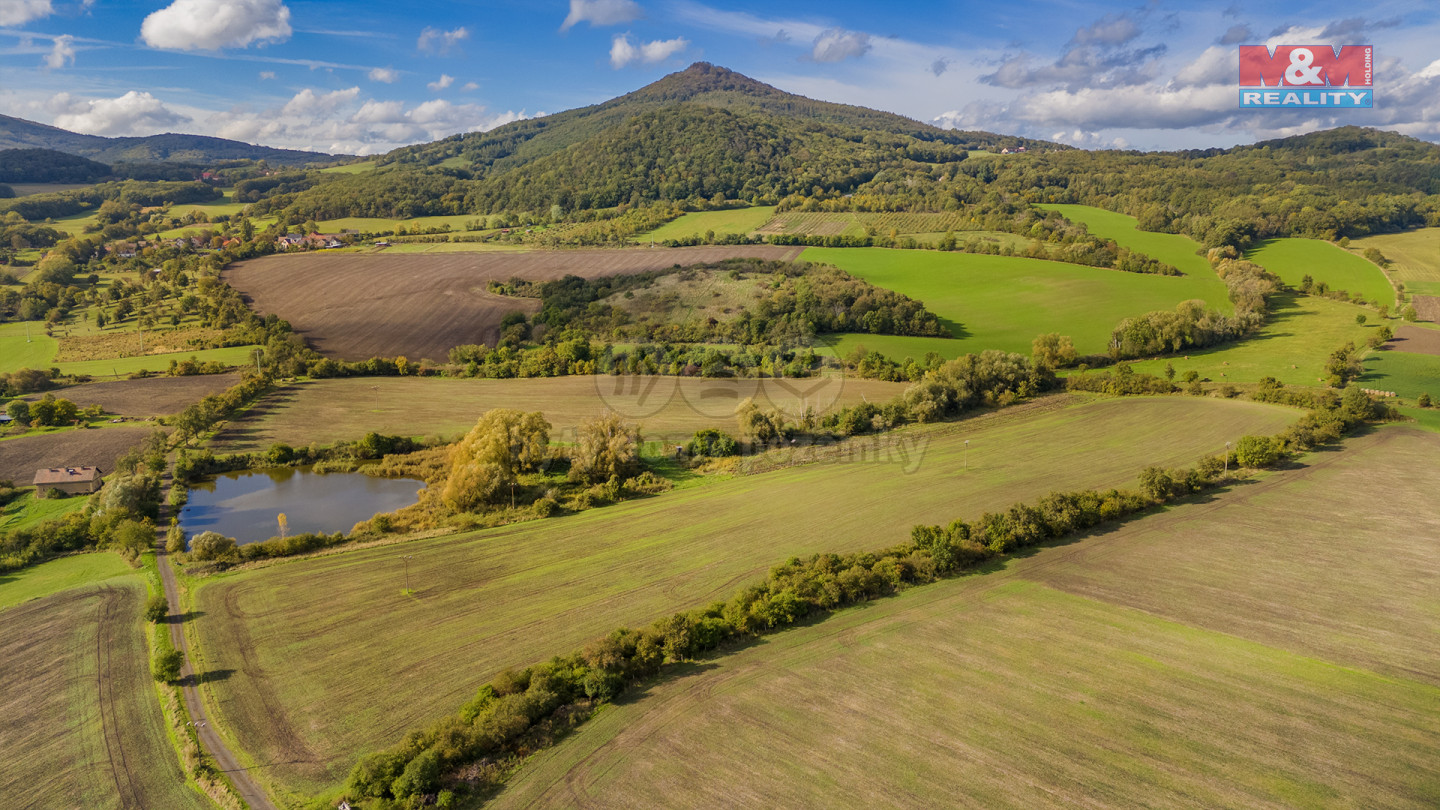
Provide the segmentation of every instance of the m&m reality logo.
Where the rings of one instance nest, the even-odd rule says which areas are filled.
[[[1240,108],[1371,108],[1373,104],[1373,45],[1344,46],[1337,49],[1327,45],[1277,46],[1273,53],[1265,46],[1239,46]]]

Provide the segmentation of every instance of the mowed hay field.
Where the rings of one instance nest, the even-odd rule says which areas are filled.
[[[189,787],[170,743],[151,678],[141,616],[145,590],[133,574],[128,578],[112,578],[103,584],[68,590],[0,611],[0,681],[6,685],[0,696],[0,752],[0,807],[66,807],[143,809],[152,808],[206,808],[210,803]],[[0,585],[0,598],[17,584]]]
[[[831,408],[887,400],[901,393],[909,384],[833,377],[806,379],[718,379],[595,375],[551,378],[512,379],[380,378],[322,380],[291,384],[267,396],[241,418],[224,427],[211,444],[219,452],[247,452],[267,449],[278,441],[293,446],[357,439],[369,432],[411,436],[451,436],[467,432],[484,412],[497,407],[543,412],[552,424],[552,441],[572,441],[579,423],[611,411],[641,426],[645,439],[683,442],[699,429],[714,427],[732,434],[736,431],[735,408],[750,396],[763,407],[774,407],[798,417],[805,403],[821,413]]]
[[[143,417],[176,414],[206,396],[224,391],[239,382],[239,373],[226,374],[161,377],[101,382],[69,387],[51,392],[57,397],[68,399],[82,408],[98,404],[106,413],[135,417]],[[31,395],[24,398],[31,401],[40,399],[43,395]]]
[[[1214,271],[1202,254],[1197,252],[1201,247],[1197,242],[1183,235],[1144,231],[1137,229],[1137,221],[1134,217],[1091,206],[1068,204],[1041,204],[1037,208],[1056,211],[1069,220],[1086,225],[1088,231],[1098,237],[1112,239],[1118,244],[1173,265],[1188,276],[1197,277],[1214,276]]]
[[[229,677],[201,687],[218,720],[264,781],[281,793],[309,795],[338,785],[359,755],[399,740],[407,730],[453,711],[498,671],[567,652],[620,625],[635,626],[672,611],[720,600],[792,555],[877,548],[905,539],[912,525],[971,517],[1058,489],[1129,485],[1146,464],[1185,465],[1245,433],[1271,433],[1295,418],[1297,411],[1245,402],[1183,398],[1088,400],[1059,396],[966,421],[904,431],[843,446],[828,460],[730,479],[565,517],[276,565],[205,582],[196,591],[195,654],[202,669],[231,671]],[[399,552],[410,556],[408,575],[414,596],[404,596]]]
[[[798,248],[754,246],[653,249],[390,255],[322,254],[292,254],[236,263],[224,272],[223,279],[242,293],[256,311],[286,318],[318,351],[337,358],[353,360],[402,355],[412,360],[444,361],[450,348],[463,344],[496,343],[502,316],[514,311],[535,312],[540,301],[499,296],[487,291],[489,281],[558,279],[568,274],[589,277],[641,272],[742,256],[775,259],[794,258]]]
[[[648,233],[638,235],[634,238],[636,242],[661,241],[669,239],[680,239],[693,236],[704,236],[708,231],[720,236],[733,234],[746,235],[757,231],[774,216],[775,205],[717,211],[687,213]]]
[[[1315,283],[1325,282],[1333,290],[1344,290],[1353,295],[1358,293],[1372,306],[1385,305],[1394,310],[1396,301],[1395,291],[1381,269],[1372,263],[1325,241],[1299,238],[1282,238],[1261,241],[1245,253],[1245,258],[1260,265],[1278,276],[1287,284],[1299,288],[1305,275],[1311,276]]]
[[[154,430],[154,426],[134,425],[123,425],[88,429],[75,429],[0,440],[0,480],[10,479],[19,486],[30,486],[37,469],[64,466],[100,466],[107,475],[114,470],[114,461],[139,444]]]
[[[918,359],[933,350],[949,358],[990,348],[1030,354],[1033,338],[1049,331],[1071,336],[1080,353],[1104,353],[1114,327],[1125,318],[1156,310],[1171,310],[1184,300],[1200,299],[1223,311],[1232,311],[1223,284],[1215,274],[1176,277],[1137,274],[1029,258],[880,249],[807,248],[800,257],[808,261],[833,264],[873,284],[902,293],[921,301],[950,327],[956,340],[847,334],[830,338],[832,349],[842,357],[859,344],[897,359],[909,356]]]
[[[1351,240],[1349,250],[1358,256],[1362,256],[1367,248],[1377,248],[1391,263],[1387,269],[1393,280],[1404,283],[1406,292],[1428,296],[1440,296],[1440,227],[1431,227],[1394,234],[1379,234]]]
[[[1002,570],[930,585],[764,639],[747,649],[703,662],[604,712],[554,749],[537,756],[489,806],[630,808],[734,806],[919,807],[1435,807],[1440,799],[1440,641],[1435,630],[1440,561],[1439,436],[1392,426],[1230,491],[1005,563]]]

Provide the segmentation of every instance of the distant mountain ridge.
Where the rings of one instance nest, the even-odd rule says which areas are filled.
[[[342,157],[307,151],[279,149],[208,136],[169,133],[151,136],[114,138],[77,133],[11,116],[0,115],[0,149],[49,149],[83,157],[107,164],[126,163],[205,163],[223,160],[263,160],[280,165],[300,165],[317,162],[330,162]]]

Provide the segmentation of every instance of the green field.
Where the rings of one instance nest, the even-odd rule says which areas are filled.
[[[72,512],[79,511],[85,506],[87,498],[79,497],[46,499],[33,497],[33,490],[26,493],[0,508],[0,531],[11,531],[25,528],[47,521],[56,519]],[[30,486],[33,479],[13,482],[22,486]]]
[[[357,174],[367,173],[375,171],[377,167],[376,163],[372,161],[364,161],[362,162],[352,163],[341,165],[328,167],[320,170],[321,172],[328,173]]]
[[[856,335],[843,335],[829,341],[842,356],[860,344],[898,359],[909,356],[919,359],[932,350],[948,357],[992,348],[1029,354],[1034,337],[1051,331],[1071,336],[1080,353],[1104,353],[1112,330],[1122,319],[1160,309],[1170,310],[1182,301],[1201,298],[1218,309],[1231,310],[1223,283],[1212,273],[1190,277],[1143,275],[1026,258],[899,250],[808,248],[800,255],[803,260],[833,264],[862,279],[915,298],[951,326],[957,340]]]
[[[1382,271],[1375,265],[1328,242],[1311,239],[1285,238],[1262,241],[1246,253],[1246,258],[1264,267],[1281,278],[1285,283],[1298,288],[1305,275],[1310,275],[1316,283],[1326,282],[1332,290],[1345,290],[1353,295],[1357,293],[1373,306],[1384,304],[1395,309],[1395,291]]]
[[[0,807],[165,808],[203,808],[212,806],[187,784],[170,741],[150,673],[141,617],[145,591],[137,576],[108,579],[104,584],[74,588],[0,612],[0,677],[7,686],[0,697],[0,751]]]
[[[749,396],[762,405],[798,415],[803,411],[802,401],[821,413],[832,404],[851,405],[863,400],[885,401],[903,392],[905,385],[872,380],[821,378],[802,380],[744,379],[726,380],[668,377],[615,377],[601,375],[503,380],[423,378],[379,378],[319,380],[290,385],[269,396],[216,437],[214,445],[219,452],[247,452],[267,449],[277,441],[296,446],[356,439],[371,431],[406,436],[457,436],[469,430],[484,411],[499,407],[543,411],[552,424],[552,439],[569,441],[580,422],[602,414],[607,408],[640,425],[645,437],[683,442],[697,430],[712,426],[734,433],[736,405]]]
[[[1431,227],[1394,234],[1375,235],[1352,240],[1349,249],[1353,254],[1362,255],[1366,248],[1377,248],[1391,263],[1387,271],[1394,280],[1403,283],[1407,292],[1422,295],[1440,296],[1440,227]]]
[[[24,368],[49,369],[58,349],[58,341],[46,335],[43,322],[13,322],[0,324],[0,373],[9,373]]]
[[[824,453],[821,460],[545,521],[404,544],[414,596],[404,596],[395,547],[361,550],[236,574],[200,584],[195,603],[202,616],[194,625],[202,667],[233,673],[203,687],[220,727],[232,733],[262,779],[283,794],[325,791],[343,778],[357,755],[397,741],[408,730],[453,710],[496,671],[568,651],[615,626],[645,622],[670,611],[721,599],[788,556],[872,548],[903,540],[916,522],[946,522],[1060,489],[1127,484],[1146,463],[1187,464],[1243,434],[1274,432],[1297,412],[1245,402],[1184,398],[1101,400],[1052,398],[969,421],[902,430],[882,437],[854,440]]]
[[[12,573],[0,574],[0,610],[76,587],[93,584],[123,576],[132,576],[136,573],[117,552],[95,552],[64,557]],[[83,504],[83,499],[66,499],[79,501]]]
[[[1440,401],[1440,356],[1388,350],[1390,351],[1372,351],[1364,359],[1365,374],[1358,379],[1358,384],[1366,388],[1394,392],[1400,397],[1412,403],[1422,393],[1429,393],[1433,400]]]
[[[757,230],[773,217],[775,206],[767,206],[704,212],[688,213],[648,233],[638,235],[633,238],[636,242],[660,241],[696,236],[704,236],[709,230],[720,236],[734,234],[747,235]]]
[[[1318,385],[1326,378],[1325,365],[1332,351],[1350,341],[1363,348],[1365,340],[1381,326],[1374,312],[1355,305],[1311,296],[1283,294],[1271,298],[1272,313],[1257,337],[1211,349],[1193,350],[1188,355],[1134,363],[1135,371],[1161,375],[1168,362],[1177,370],[1177,379],[1182,379],[1187,371],[1195,370],[1205,379],[1218,383],[1253,383],[1268,375],[1288,385]],[[1369,323],[1362,326],[1355,323],[1356,314],[1367,314]]]
[[[230,366],[240,366],[254,363],[256,346],[233,347],[131,357],[107,360],[84,361],[52,364],[68,375],[79,374],[89,375],[98,378],[114,378],[117,374],[121,377],[141,371],[164,372],[168,369],[171,360],[184,361],[192,357],[202,362],[220,362]]]
[[[605,711],[558,746],[534,758],[491,805],[496,807],[923,806],[1008,807],[1434,807],[1440,800],[1440,652],[1433,583],[1440,574],[1438,436],[1391,427],[1257,482],[1004,564],[1001,570],[921,587],[703,662]]]
[[[1091,234],[1112,240],[1121,245],[1172,265],[1188,276],[1203,277],[1214,275],[1214,271],[1202,254],[1200,245],[1187,236],[1143,231],[1136,227],[1137,220],[1130,216],[1090,206],[1066,204],[1042,204],[1038,208],[1057,211],[1072,221],[1085,224]]]

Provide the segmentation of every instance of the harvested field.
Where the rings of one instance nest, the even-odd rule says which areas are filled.
[[[156,377],[133,380],[108,381],[75,386],[51,392],[57,397],[68,399],[82,408],[98,404],[106,413],[134,417],[162,416],[178,413],[206,396],[224,391],[239,382],[239,373],[174,377]],[[30,402],[41,398],[41,394],[24,397]]]
[[[1440,502],[1431,495],[1440,484],[1440,436],[1388,427],[1290,470],[1080,540],[1047,547],[992,572],[930,585],[765,639],[745,649],[705,661],[606,711],[552,750],[533,759],[491,805],[497,807],[889,806],[894,807],[1435,807],[1440,798],[1440,638],[1435,632],[1435,583],[1440,580]]]
[[[1144,465],[1190,463],[1241,434],[1275,432],[1298,412],[1241,401],[1174,398],[1106,400],[1054,397],[966,421],[910,429],[842,444],[826,460],[725,480],[565,517],[404,544],[413,596],[401,596],[402,574],[394,546],[354,551],[245,572],[204,583],[196,592],[198,645],[191,647],[203,668],[234,671],[230,677],[204,687],[209,702],[264,781],[279,790],[311,794],[335,786],[359,755],[397,741],[408,730],[454,710],[498,671],[571,650],[616,626],[641,624],[669,612],[722,599],[787,556],[882,547],[905,537],[916,522],[942,523],[1038,497],[1053,489],[1129,485]]]
[[[606,375],[502,380],[425,378],[377,378],[321,380],[294,384],[274,392],[220,432],[212,443],[217,452],[247,452],[267,449],[277,441],[296,446],[356,439],[371,431],[409,436],[456,435],[469,430],[484,411],[500,407],[543,412],[552,424],[552,440],[570,442],[579,423],[610,410],[641,426],[646,439],[683,442],[697,430],[710,426],[735,433],[734,409],[744,398],[799,416],[802,399],[820,414],[832,406],[890,399],[903,391],[908,384],[856,379],[826,378],[794,380],[655,377],[614,377]]]
[[[1426,295],[1413,295],[1411,304],[1415,307],[1419,319],[1435,323],[1440,323],[1440,296]]]
[[[1390,234],[1379,234],[1351,240],[1348,250],[1358,256],[1363,256],[1364,251],[1371,248],[1378,249],[1389,263],[1385,270],[1394,281],[1404,284],[1405,290],[1410,293],[1429,296],[1440,296],[1440,227],[1431,227]]]
[[[172,749],[151,679],[140,616],[145,590],[131,573],[129,581],[114,578],[102,585],[71,589],[0,612],[0,681],[7,685],[0,697],[0,752],[0,805],[9,808],[74,807],[134,810],[204,808],[210,804],[188,786]]]
[[[155,426],[125,425],[111,427],[88,429],[77,429],[21,437],[0,441],[0,480],[10,479],[20,486],[30,486],[37,468],[57,466],[99,466],[108,474],[113,471],[115,460],[133,447],[139,445]]]
[[[539,301],[496,296],[487,291],[488,282],[516,277],[534,280],[555,279],[568,274],[590,277],[640,272],[738,257],[793,259],[800,253],[796,247],[753,246],[491,253],[384,255],[345,255],[291,254],[238,263],[226,270],[223,278],[243,294],[256,311],[285,318],[319,351],[335,358],[359,360],[380,356],[443,361],[451,347],[466,344],[497,342],[501,317],[513,311],[535,312]]]
[[[1385,345],[1387,349],[1409,353],[1440,355],[1440,330],[1428,329],[1406,324],[1395,329],[1395,338]]]

